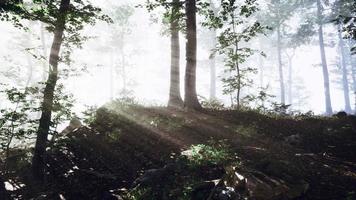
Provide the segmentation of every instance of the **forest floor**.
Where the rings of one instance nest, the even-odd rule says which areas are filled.
[[[96,118],[89,128],[84,126],[62,137],[49,151],[47,184],[43,188],[31,183],[25,158],[19,159],[8,165],[5,178],[18,185],[18,189],[11,192],[12,196],[22,199],[31,199],[42,195],[41,199],[109,199],[107,194],[129,192],[137,178],[141,177],[145,171],[154,169],[159,170],[171,163],[176,164],[185,150],[202,144],[229,148],[228,154],[221,153],[229,162],[218,161],[207,164],[201,164],[198,170],[184,166],[179,173],[175,170],[173,174],[163,175],[172,178],[162,179],[155,186],[167,191],[159,194],[167,197],[144,197],[140,199],[215,199],[209,196],[211,191],[206,192],[207,196],[199,198],[193,196],[195,183],[207,181],[226,179],[228,166],[235,165],[233,169],[244,175],[255,187],[253,191],[248,191],[253,199],[341,199],[345,200],[356,199],[356,130],[355,119],[349,117],[331,118],[312,116],[291,116],[263,115],[253,111],[207,110],[200,112],[190,112],[157,107],[128,106],[124,108],[111,107],[112,110],[102,108],[97,111]],[[282,188],[289,188],[285,195],[274,195],[283,193]],[[198,177],[195,181],[190,180],[193,176]],[[139,196],[145,191],[136,191]],[[211,156],[219,156],[219,151]],[[257,187],[253,180],[261,185]]]

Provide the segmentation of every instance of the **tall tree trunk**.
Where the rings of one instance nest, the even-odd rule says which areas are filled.
[[[216,99],[216,58],[215,53],[212,53],[209,57],[210,75],[210,100],[212,100]],[[209,33],[210,34],[211,44],[210,48],[212,50],[216,48],[217,40],[217,33],[216,29],[212,29]],[[209,3],[210,3],[210,7],[216,16],[218,14],[218,10],[220,9],[217,8],[212,0],[210,0]]]
[[[285,104],[285,89],[284,80],[283,67],[281,51],[281,36],[280,25],[278,25],[277,30],[277,45],[278,63],[279,75],[280,89],[280,93],[281,103],[284,104]]]
[[[288,96],[289,104],[292,105],[293,103],[293,92],[292,94],[293,90],[293,66],[292,59],[289,59],[289,63],[288,76],[288,86],[289,84],[288,91]]]
[[[215,54],[211,54],[209,57],[210,75],[210,98],[211,100],[216,99],[216,58]],[[212,48],[210,49],[214,49],[216,45],[216,31],[215,29],[210,31],[212,41],[211,46]]]
[[[122,77],[123,89],[122,89],[125,95],[128,95],[127,86],[127,80],[126,67],[126,63],[125,54],[124,47],[122,44],[121,51],[122,69]]]
[[[40,29],[41,39],[42,50],[43,58],[44,61],[42,62],[43,64],[42,63],[43,68],[43,72],[41,82],[44,82],[46,80],[47,76],[47,59],[48,55],[47,54],[47,48],[45,34],[45,30],[44,25],[41,21],[40,27],[41,25]]]
[[[45,158],[47,143],[47,138],[49,133],[51,120],[52,111],[54,96],[55,89],[58,78],[58,70],[59,54],[60,50],[63,40],[63,34],[65,27],[67,13],[70,4],[70,0],[61,0],[59,11],[54,32],[54,36],[50,54],[49,63],[50,68],[48,77],[44,91],[44,95],[42,107],[42,112],[39,125],[32,164],[32,171],[34,178],[40,181],[44,181],[45,162]]]
[[[259,83],[261,90],[264,86],[264,71],[263,64],[264,66],[263,61],[263,57],[260,53],[259,55]],[[262,42],[261,38],[259,38],[259,42],[260,50],[262,50]]]
[[[186,0],[186,29],[187,34],[186,51],[186,60],[185,83],[185,97],[184,101],[185,105],[188,109],[201,110],[202,108],[198,100],[196,90],[196,74],[197,42],[196,19],[196,0]]]
[[[169,107],[180,108],[184,105],[180,92],[180,54],[179,33],[179,9],[180,5],[179,4],[179,0],[174,0],[172,5],[171,22],[170,21],[171,29],[171,60],[170,83],[169,100],[168,105]]]
[[[295,49],[292,50],[294,51],[290,54],[289,55],[287,51],[286,54],[288,58],[288,89],[288,103],[289,105],[293,105],[293,60],[295,53]]]
[[[345,45],[342,36],[341,31],[342,33],[342,27],[340,23],[338,23],[338,30],[339,46],[341,54],[342,75],[342,80],[344,97],[345,107],[345,112],[350,113],[351,113],[350,97],[349,90],[348,74],[346,60]]]
[[[325,50],[324,43],[323,29],[322,14],[322,10],[321,1],[319,0],[317,0],[317,14],[319,26],[318,31],[319,38],[319,42],[321,58],[323,74],[324,82],[325,103],[325,105],[326,115],[331,115],[333,111],[332,110],[331,100],[330,93],[330,85],[328,68],[326,60]]]
[[[109,75],[110,79],[110,100],[112,101],[114,100],[115,92],[115,66],[116,68],[115,63],[115,55],[114,51],[115,53],[114,49],[110,54],[110,71]]]
[[[356,60],[351,54],[351,52],[349,55],[351,64],[351,68],[352,76],[353,85],[354,101],[354,112],[356,115]]]

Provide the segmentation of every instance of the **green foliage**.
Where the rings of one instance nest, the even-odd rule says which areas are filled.
[[[224,56],[225,60],[224,60],[226,68],[226,77],[222,79],[224,90],[223,89],[224,94],[232,94],[236,92],[236,103],[238,108],[240,105],[240,101],[241,89],[245,87],[251,86],[253,81],[250,77],[250,75],[257,72],[255,68],[241,65],[243,63],[252,55],[256,52],[256,51],[248,47],[247,43],[249,42],[259,34],[263,33],[267,27],[261,24],[257,21],[253,19],[253,15],[258,9],[258,5],[256,0],[247,0],[242,3],[240,2],[228,0],[220,0],[220,10],[217,12],[208,9],[201,12],[206,16],[206,21],[202,24],[208,28],[221,29],[221,32],[217,39],[218,43],[214,51],[214,52]]]
[[[64,86],[63,84],[59,84],[56,88],[55,94],[54,95],[54,99],[52,111],[52,116],[50,133],[49,134],[53,135],[57,135],[58,133],[57,127],[62,123],[75,117],[75,113],[71,110],[74,106],[75,101],[73,95],[65,91]]]
[[[257,95],[251,94],[245,96],[242,100],[242,105],[246,107],[250,107],[255,109],[258,111],[263,113],[267,111],[268,110],[268,106],[271,102],[270,99],[276,96],[267,93],[266,90],[269,88],[267,87],[265,88],[259,88],[261,89],[258,93]]]
[[[343,26],[342,30],[344,38],[349,39],[356,40],[356,2],[352,0],[336,0],[332,5],[332,12],[330,17],[333,22],[342,24]],[[356,54],[356,47],[355,42],[354,44],[351,48],[351,52],[352,54]]]
[[[125,197],[122,197],[126,200],[154,200],[154,197],[150,196],[153,194],[150,194],[150,189],[144,188],[145,189],[138,188],[136,188],[132,190],[127,194],[126,193]]]
[[[85,124],[88,125],[92,124],[95,120],[96,112],[98,108],[97,106],[87,106],[86,110],[82,112],[82,113],[84,117],[82,119]]]
[[[202,96],[198,96],[200,97],[200,100],[199,100],[201,104],[204,108],[216,110],[223,110],[225,108],[223,103],[217,99],[216,98],[212,99],[208,99]]]
[[[127,5],[124,5],[120,6],[116,6],[109,10],[110,16],[112,17],[113,23],[111,26],[113,28],[112,33],[112,41],[110,41],[111,46],[114,46],[118,48],[123,45],[124,45],[124,40],[125,40],[124,36],[131,33],[130,20],[130,19],[134,13],[134,9],[131,6]],[[113,42],[117,42],[118,43],[113,43]]]
[[[73,48],[82,48],[83,43],[92,37],[82,36],[81,32],[87,24],[89,25],[93,25],[98,21],[104,21],[109,23],[113,22],[111,18],[103,14],[101,9],[92,5],[88,0],[71,0],[69,8],[65,16],[59,9],[62,0],[43,1],[37,0],[26,1],[28,2],[8,0],[5,6],[0,4],[0,19],[13,22],[15,27],[23,27],[22,21],[24,20],[44,22],[46,30],[53,33],[57,27],[60,20],[65,20],[64,31],[63,46],[60,57],[60,61],[68,66],[72,66],[73,62],[70,56],[73,51]],[[61,71],[61,75],[67,76],[71,72],[76,72],[76,70],[72,68],[68,68]]]
[[[209,144],[201,144],[193,145],[187,150],[183,152],[182,151],[182,155],[187,157],[191,166],[200,166],[219,165],[223,165],[233,160],[235,156],[231,153],[229,145],[227,145],[225,141],[222,140],[218,141],[211,140],[210,139]]]
[[[0,149],[5,150],[7,154],[16,139],[18,145],[19,144],[27,142],[32,139],[38,128],[38,113],[41,109],[39,100],[42,93],[40,87],[31,87],[19,88],[11,87],[0,91],[0,94],[3,94],[6,99],[5,104],[4,102],[5,107],[0,109]],[[50,130],[50,134],[54,136],[58,134],[57,126],[67,120],[70,120],[74,115],[72,109],[74,101],[72,95],[65,92],[63,84],[60,84],[55,92],[52,117]]]
[[[185,18],[184,9],[184,2],[177,0],[173,1],[161,0],[148,0],[143,4],[138,5],[138,7],[145,7],[148,12],[153,13],[156,11],[158,16],[160,16],[160,19],[154,15],[151,16],[152,20],[157,23],[157,22],[161,22],[164,26],[163,25],[162,35],[169,35],[171,31],[171,29],[170,24],[174,22],[178,22],[178,30],[185,31],[185,25],[184,16]]]
[[[112,110],[118,111],[127,109],[133,107],[139,106],[139,102],[137,101],[135,97],[131,96],[122,96],[124,97],[117,98],[106,105],[106,107]]]
[[[5,95],[6,99],[5,103],[6,107],[0,109],[0,149],[6,151],[6,157],[8,156],[10,148],[12,144],[15,139],[24,142],[23,140],[29,137],[35,133],[37,126],[37,120],[33,120],[31,114],[36,111],[36,107],[34,105],[36,104],[35,99],[30,97],[39,90],[38,89],[29,87],[22,89],[12,87],[12,88],[5,89],[0,92]]]

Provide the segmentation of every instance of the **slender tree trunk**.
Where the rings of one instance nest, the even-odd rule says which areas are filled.
[[[196,0],[186,0],[186,27],[187,31],[186,54],[186,61],[185,84],[185,97],[184,101],[185,105],[188,109],[201,110],[202,108],[198,100],[196,90],[196,67],[197,59],[196,61],[197,55],[197,42],[196,19],[196,11],[197,13],[196,4]]]
[[[60,50],[63,40],[63,34],[65,27],[67,13],[70,4],[70,0],[61,0],[59,11],[59,14],[57,18],[53,41],[50,54],[49,63],[50,68],[48,77],[44,91],[44,95],[42,107],[42,112],[39,125],[32,164],[32,171],[34,178],[40,181],[44,181],[45,163],[45,158],[47,143],[47,138],[49,133],[51,121],[52,111],[54,96],[55,89],[58,78],[58,70],[59,54]]]
[[[281,36],[280,25],[278,25],[277,30],[277,49],[278,59],[279,77],[280,87],[281,103],[284,104],[285,104],[285,89],[284,80],[283,67],[281,51]]]
[[[354,101],[354,112],[356,115],[356,61],[354,57],[350,54],[349,54],[351,65],[352,78],[353,84]]]
[[[210,75],[210,100],[212,100],[216,99],[216,58],[215,53],[209,56]],[[217,40],[217,33],[216,29],[212,29],[210,32],[211,44],[211,50],[215,49],[216,48]],[[217,8],[212,0],[209,0],[210,6],[215,15],[217,14],[219,9]]]
[[[210,75],[210,98],[211,100],[216,99],[216,58],[215,54],[211,54],[209,57]],[[212,41],[211,46],[212,48],[210,49],[214,49],[216,45],[216,31],[215,29],[211,31],[210,32]]]
[[[110,71],[109,75],[110,79],[110,100],[112,101],[114,100],[115,92],[115,66],[116,68],[115,63],[115,51],[113,50],[110,54]]]
[[[123,45],[121,51],[122,68],[123,89],[125,95],[127,95],[127,81],[126,66],[126,62],[124,50],[124,49]]]
[[[47,48],[45,34],[45,29],[43,23],[41,23],[41,38],[42,52],[44,61],[42,62],[43,64],[43,73],[41,82],[44,82],[46,80],[48,72],[47,74],[47,71],[48,67],[47,66],[47,56],[48,58],[47,52]]]
[[[259,55],[259,82],[261,83],[259,83],[261,90],[264,86],[264,76],[263,61],[263,57],[260,53]],[[262,41],[260,37],[259,39],[259,43],[261,51],[262,49]]]
[[[179,0],[174,0],[173,3],[171,17],[171,28],[171,60],[170,83],[169,100],[168,105],[169,107],[180,108],[184,105],[180,92],[180,54],[179,33],[179,9],[180,5],[179,4]]]
[[[293,103],[293,93],[292,95],[293,89],[293,67],[292,58],[290,58],[289,61],[288,77],[288,86],[289,84],[288,91],[289,89],[288,93],[288,97],[289,103],[291,106]]]
[[[329,115],[331,115],[333,111],[332,110],[331,100],[330,93],[330,85],[328,68],[326,60],[326,57],[324,43],[323,29],[322,14],[322,9],[320,0],[317,0],[317,15],[319,23],[318,33],[319,37],[319,42],[321,58],[323,74],[324,82],[325,103],[326,114]]]
[[[346,60],[345,45],[342,36],[341,31],[342,33],[342,27],[340,23],[338,23],[338,32],[339,44],[341,55],[342,74],[343,91],[344,95],[345,108],[345,112],[350,113],[351,113],[351,109],[350,98],[349,89],[348,74]]]
[[[288,102],[289,100],[288,104],[293,105],[293,60],[295,53],[295,49],[293,49],[293,53],[292,51],[291,55],[286,52],[288,59],[288,66],[289,64],[288,69]]]

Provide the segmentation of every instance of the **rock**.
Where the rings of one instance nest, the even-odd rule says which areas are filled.
[[[302,140],[300,139],[302,139],[300,135],[298,134],[293,135],[289,136],[284,139],[286,143],[290,144],[291,145],[296,145],[300,144]]]
[[[218,200],[236,200],[240,199],[240,195],[236,192],[234,188],[230,187],[225,187],[225,188],[220,190],[218,196]]]
[[[289,189],[286,195],[288,199],[295,199],[301,197],[306,194],[306,193],[309,189],[309,183],[305,182],[306,181],[301,181],[300,183],[289,185]]]
[[[119,196],[106,191],[101,195],[103,196],[99,199],[104,200],[123,200],[122,197]]]
[[[193,188],[193,190],[191,194],[191,199],[198,200],[204,200],[208,199],[208,198],[212,191],[215,187],[215,182],[213,181],[207,181],[209,182],[204,182],[199,184]]]
[[[69,124],[61,133],[62,135],[66,135],[70,133],[76,129],[80,128],[82,125],[81,121],[77,118],[76,117],[72,119]]]
[[[274,200],[279,198],[285,192],[287,188],[277,181],[273,179],[269,180],[270,179],[269,177],[259,173],[259,177],[255,177],[257,176],[251,174],[247,176],[246,184],[246,188],[250,197],[253,199],[258,200]]]
[[[292,182],[283,179],[277,178],[274,176],[267,175],[261,172],[257,171],[244,171],[240,173],[243,178],[244,176],[246,181],[245,186],[245,190],[247,191],[248,195],[251,199],[258,200],[271,200],[288,199],[292,200],[298,198],[302,196],[306,193],[309,188],[309,184],[303,180]],[[295,178],[298,179],[298,177]]]
[[[335,116],[340,119],[343,119],[347,117],[347,113],[343,111],[341,111],[336,114],[332,116]]]
[[[145,173],[140,177],[135,180],[132,187],[142,187],[157,186],[157,184],[164,183],[164,181],[168,176],[174,172],[176,166],[173,164],[169,164],[159,169],[152,169],[145,171]]]
[[[227,167],[226,170],[225,184],[235,189],[236,190],[241,191],[245,189],[246,185],[246,179],[242,174],[238,173],[236,168],[234,167]]]

